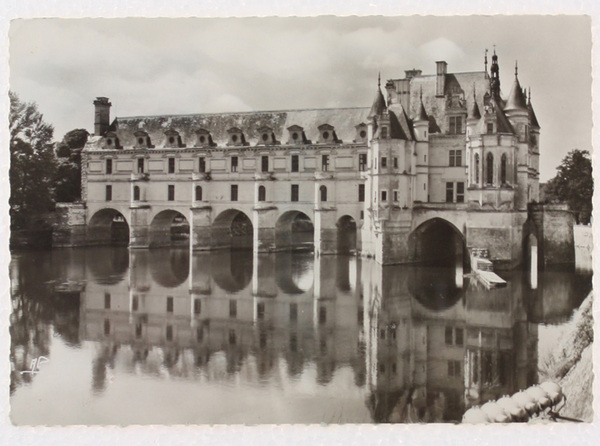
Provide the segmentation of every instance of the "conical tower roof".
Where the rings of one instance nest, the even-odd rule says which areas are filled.
[[[376,95],[374,99],[373,103],[368,116],[368,119],[372,119],[373,117],[382,116],[383,112],[387,110],[385,99],[381,91],[380,86],[380,75],[378,81],[378,85]]]
[[[540,127],[532,105],[531,102],[531,93],[529,89],[529,93],[527,107],[529,116],[530,124],[533,127],[540,128]]]
[[[420,106],[419,111],[417,115],[414,120],[415,122],[420,121],[429,121],[429,118],[425,110],[422,98],[422,90],[421,88],[420,97]]]
[[[527,110],[527,101],[519,82],[517,73],[517,66],[515,66],[515,79],[504,108],[505,111],[518,110]]]
[[[481,114],[478,106],[475,94],[474,92],[473,102],[472,106],[469,110],[468,114],[467,119],[473,119],[478,120],[481,118]]]

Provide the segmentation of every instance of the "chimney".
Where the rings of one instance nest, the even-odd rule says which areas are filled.
[[[110,103],[108,98],[104,97],[97,97],[93,103],[95,106],[95,111],[94,134],[97,136],[103,136],[107,131],[110,125],[110,108],[112,104]]]
[[[407,79],[411,79],[414,77],[416,77],[421,76],[422,72],[422,70],[417,69],[413,68],[412,70],[405,70],[405,78]]]
[[[447,71],[447,63],[444,61],[437,61],[436,64],[437,69],[436,82],[436,96],[444,96],[445,84],[445,78]]]

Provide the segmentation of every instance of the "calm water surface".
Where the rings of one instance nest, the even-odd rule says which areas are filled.
[[[553,343],[556,329],[566,323],[591,289],[591,276],[562,271],[540,273],[537,289],[532,290],[523,272],[500,273],[509,286],[491,291],[455,269],[406,266],[380,267],[374,261],[345,256],[314,257],[312,253],[284,253],[254,256],[245,250],[190,254],[182,249],[129,251],[125,248],[90,248],[14,254],[11,263],[11,420],[16,424],[139,424],[449,422],[458,421],[469,406],[527,387],[538,380],[538,354]]]

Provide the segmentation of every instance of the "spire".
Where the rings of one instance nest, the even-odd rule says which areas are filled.
[[[490,71],[491,71],[490,87],[492,98],[500,100],[500,84],[499,73],[498,56],[496,55],[495,44],[494,46],[494,50],[492,58],[492,62]]]
[[[528,97],[528,101],[527,106],[530,123],[531,126],[534,127],[540,128],[540,126],[532,106],[531,101],[531,90],[529,87]]]
[[[378,83],[376,95],[369,113],[368,118],[369,119],[380,116],[387,108],[386,104],[385,99],[381,91],[380,84],[380,73],[378,76]]]
[[[518,76],[518,62],[519,61],[515,60],[515,78],[519,77]]]
[[[488,59],[487,57],[488,51],[487,47],[485,50],[484,63],[484,70],[487,77],[488,75]]]
[[[518,68],[515,64],[515,80],[512,87],[507,100],[506,104],[504,108],[505,111],[514,110],[527,110],[527,101],[519,82],[518,77]]]
[[[474,119],[479,120],[481,117],[480,111],[477,103],[475,85],[474,83],[473,88],[473,104],[469,111],[467,118],[468,120],[470,119]]]
[[[422,88],[421,86],[420,93],[420,106],[419,111],[415,119],[415,123],[417,121],[429,121],[429,119],[424,107],[424,105],[422,99]]]

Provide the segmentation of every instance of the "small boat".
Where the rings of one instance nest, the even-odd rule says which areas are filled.
[[[508,283],[493,271],[493,263],[488,259],[477,255],[474,251],[471,256],[471,266],[473,273],[478,279],[482,283],[489,289],[494,288],[505,287]]]

